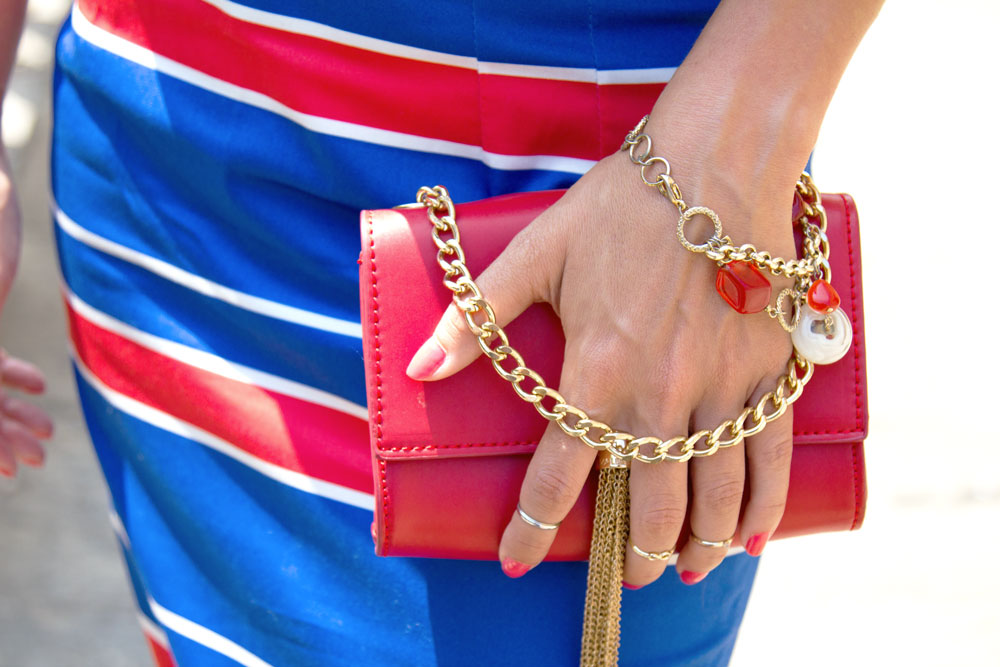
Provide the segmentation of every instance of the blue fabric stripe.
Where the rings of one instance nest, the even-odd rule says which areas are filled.
[[[152,597],[165,607],[228,638],[275,665],[466,665],[473,664],[576,665],[586,572],[585,563],[548,563],[518,581],[507,580],[494,562],[375,558],[368,535],[369,513],[284,486],[212,450],[149,425],[111,406],[76,373],[84,415],[104,469],[120,469],[119,482],[111,486],[118,504],[129,504],[126,525],[136,562],[146,575]],[[742,555],[729,559],[699,586],[683,586],[672,571],[646,590],[625,593],[622,664],[726,664],[757,560]],[[643,631],[656,626],[654,636]]]
[[[206,447],[154,427],[112,407],[76,372],[84,414],[100,460],[121,460],[122,473],[116,500],[129,505],[125,526],[130,537],[133,557],[145,575],[150,594],[165,608],[223,635],[274,665],[358,664],[347,659],[388,657],[387,664],[406,664],[410,654],[426,665],[430,652],[425,618],[414,618],[403,611],[426,597],[422,580],[413,576],[406,560],[376,559],[367,533],[370,513],[286,487]],[[383,646],[378,640],[386,631],[396,637],[392,646]],[[382,605],[368,604],[367,595],[377,595]]]
[[[54,231],[62,274],[70,290],[92,307],[147,333],[225,358],[231,361],[333,393],[359,405],[366,405],[361,339],[335,334],[261,315],[200,294],[79,242],[56,226]]]
[[[373,20],[371,4],[365,2],[331,3],[320,0],[290,3],[284,0],[241,0],[243,5],[314,21],[352,32],[401,44],[494,62],[590,68],[597,67],[603,69],[622,69],[678,66],[714,9],[714,3],[701,0],[673,0],[638,4],[624,0],[591,0],[586,4],[570,0],[558,2],[539,2],[535,0],[507,0],[500,2],[485,0],[436,2],[432,10],[424,0],[392,0],[380,3],[377,20]],[[433,18],[433,30],[417,17]],[[628,16],[628,23],[623,26],[623,16]]]
[[[360,248],[358,217],[360,209],[386,207],[411,200],[430,172],[438,182],[446,183],[459,201],[490,196],[488,183],[503,191],[567,187],[577,177],[560,172],[491,170],[476,161],[385,147],[315,133],[277,115],[220,96],[147,69],[99,49],[65,30],[58,47],[61,68],[54,79],[55,113],[61,118],[55,129],[52,169],[54,199],[70,218],[99,235],[229,287],[278,302],[343,319],[358,321],[357,259]],[[206,118],[226,119],[224,123],[205,123]]]

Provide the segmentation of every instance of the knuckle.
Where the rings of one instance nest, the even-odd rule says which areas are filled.
[[[665,494],[658,494],[640,501],[636,509],[638,522],[648,530],[656,534],[663,534],[673,531],[678,531],[685,517],[684,503],[678,498]]]
[[[609,379],[615,379],[621,376],[624,370],[624,360],[628,358],[629,349],[615,336],[592,336],[578,342],[580,360],[580,364],[586,371],[587,376],[595,380],[594,385],[605,385]]]
[[[463,314],[454,305],[450,305],[438,331],[438,338],[440,343],[447,349],[452,349],[457,345],[461,343],[468,333]]]
[[[527,526],[528,530],[519,530],[511,540],[512,553],[516,553],[520,558],[530,560],[535,559],[539,559],[543,556],[552,540],[542,531]]]
[[[576,405],[587,412],[605,408],[622,394],[621,387],[626,386],[622,379],[626,375],[622,360],[624,356],[614,350],[612,344],[593,341],[580,341],[575,343],[572,358],[572,371],[569,375],[569,382],[559,384],[567,384],[566,397]]]
[[[540,509],[544,512],[551,512],[560,516],[576,499],[577,495],[563,471],[550,467],[543,467],[535,474],[533,489],[538,501],[543,505]]]
[[[756,508],[759,513],[768,517],[773,517],[776,524],[783,516],[786,506],[786,496],[781,498],[768,500],[758,504]]]
[[[707,486],[699,495],[699,499],[709,511],[720,513],[730,512],[740,507],[743,495],[743,481],[735,478],[730,478],[717,481]]]
[[[553,272],[549,270],[556,262],[556,255],[544,240],[539,238],[542,229],[537,225],[531,224],[521,230],[512,238],[504,252],[505,258],[510,261],[495,265],[500,282],[513,285],[530,294],[534,300],[548,300],[552,290],[548,282]]]
[[[763,466],[769,471],[778,472],[785,471],[790,465],[793,446],[792,437],[788,435],[773,440],[764,444],[760,447],[757,453]]]

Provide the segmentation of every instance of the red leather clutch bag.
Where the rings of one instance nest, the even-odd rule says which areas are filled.
[[[500,379],[484,356],[449,379],[428,383],[413,381],[404,374],[409,360],[430,334],[452,297],[443,285],[426,213],[423,209],[363,211],[360,283],[364,355],[376,501],[373,535],[378,555],[495,560],[502,531],[514,512],[527,463],[547,423]],[[853,347],[839,363],[818,367],[794,409],[794,450],[787,508],[775,538],[858,528],[863,520],[866,496],[863,442],[867,432],[867,401],[858,219],[853,201],[848,195],[824,195],[834,283],[854,330]],[[501,196],[456,207],[469,269],[476,276],[496,257],[514,235],[563,194],[553,191]],[[548,305],[536,304],[504,329],[530,366],[547,379],[559,377],[564,344],[560,323]],[[562,523],[548,560],[587,560],[591,537],[596,471],[568,517]]]

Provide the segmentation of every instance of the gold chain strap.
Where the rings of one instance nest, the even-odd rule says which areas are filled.
[[[713,430],[702,430],[664,440],[654,436],[638,437],[591,418],[585,411],[569,404],[559,392],[549,387],[538,373],[526,366],[524,358],[511,345],[492,308],[473,279],[467,267],[452,199],[444,186],[421,187],[417,194],[417,203],[425,207],[432,226],[433,240],[438,249],[437,260],[444,272],[444,285],[453,292],[453,301],[464,315],[468,328],[476,337],[480,347],[500,376],[509,382],[516,393],[548,420],[556,423],[565,434],[578,439],[595,450],[608,452],[626,461],[652,463],[668,460],[683,462],[693,457],[705,457],[760,433],[768,423],[777,419],[800,397],[813,372],[813,364],[794,353],[775,389],[762,397],[755,406],[748,406],[735,418],[725,420]],[[815,215],[819,194],[811,180],[799,183],[810,194],[813,206],[806,209]],[[506,369],[503,364],[510,359],[514,365]],[[529,389],[523,384],[526,380],[535,384]],[[545,400],[552,400],[551,407],[545,405]]]

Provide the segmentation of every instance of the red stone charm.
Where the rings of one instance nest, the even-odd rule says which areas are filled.
[[[719,268],[715,285],[717,291],[724,300],[738,312],[745,314],[760,312],[768,306],[771,300],[771,284],[762,272],[752,263],[744,261],[739,261],[726,264]]]
[[[821,279],[815,281],[810,287],[807,293],[807,302],[810,308],[821,313],[831,313],[839,307],[841,300],[838,293],[828,281]]]

